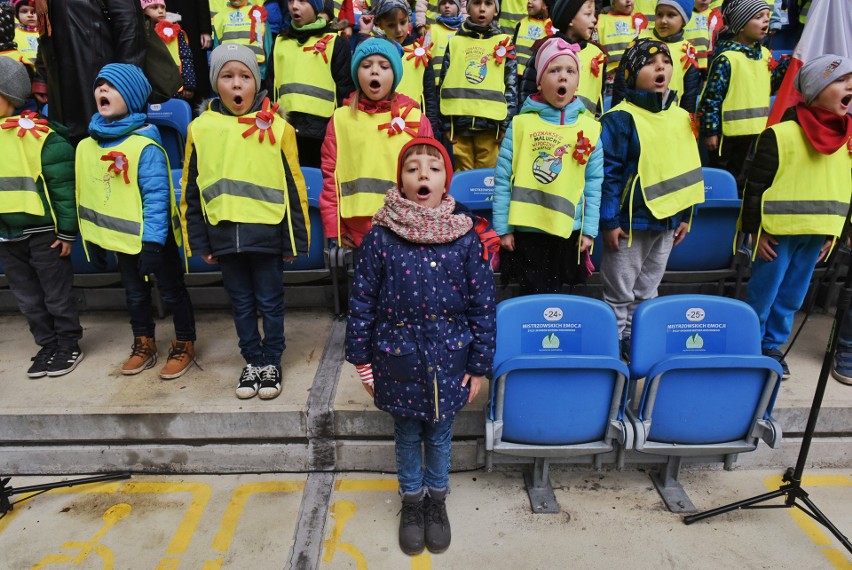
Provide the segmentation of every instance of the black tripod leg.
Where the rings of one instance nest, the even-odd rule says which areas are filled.
[[[777,490],[713,509],[692,515],[685,516],[682,520],[687,525],[700,520],[736,510],[744,508],[748,508],[755,504],[783,496],[787,494],[787,488],[782,488]],[[777,506],[780,508],[786,507],[782,504]]]
[[[806,505],[810,511],[808,514],[832,533],[843,545],[849,552],[852,552],[852,542],[836,528],[826,515],[823,514],[810,499],[808,496],[799,495],[797,499]],[[799,505],[794,505],[806,512],[808,511]]]

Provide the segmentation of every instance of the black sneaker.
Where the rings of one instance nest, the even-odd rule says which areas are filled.
[[[243,370],[239,379],[238,387],[236,389],[236,396],[240,399],[248,399],[254,397],[258,392],[260,377],[260,369],[262,368],[248,364]]]
[[[782,351],[777,348],[771,349],[763,349],[762,351],[763,355],[768,356],[778,361],[782,368],[782,380],[788,379],[791,375],[790,370],[787,364]]]
[[[77,345],[69,347],[58,347],[48,367],[47,374],[50,378],[64,375],[73,371],[84,357],[84,354]]]
[[[267,365],[260,369],[260,383],[258,393],[259,399],[267,400],[276,398],[281,392],[281,367],[273,365]]]
[[[446,509],[446,499],[447,491],[438,491],[430,490],[425,497],[424,502],[425,536],[425,545],[431,553],[441,553],[447,550],[451,541],[451,530]]]
[[[423,507],[424,499],[422,494],[415,495],[404,495],[402,501],[401,516],[399,530],[399,544],[401,549],[405,554],[412,555],[416,555],[422,552],[425,547],[424,520],[424,514]]]
[[[42,347],[36,355],[31,360],[33,363],[27,371],[27,376],[31,378],[38,378],[46,376],[48,373],[48,368],[58,347],[54,344]]]

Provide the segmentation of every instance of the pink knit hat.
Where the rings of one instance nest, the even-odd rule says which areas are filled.
[[[149,7],[156,5],[161,5],[165,6],[165,0],[140,0],[141,6],[143,10]]]
[[[573,59],[579,72],[580,68],[580,62],[577,54],[581,49],[578,44],[571,44],[560,38],[556,37],[552,37],[543,44],[538,51],[535,58],[536,78],[536,84],[539,85],[546,69],[554,59],[560,56],[567,55]]]

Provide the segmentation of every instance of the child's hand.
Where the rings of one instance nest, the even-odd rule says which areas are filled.
[[[689,226],[687,222],[681,222],[678,227],[674,232],[674,240],[673,247],[679,245],[685,238],[687,234]]]
[[[462,381],[461,385],[464,389],[470,382],[470,394],[468,399],[468,403],[472,403],[478,394],[485,379],[485,376],[473,376],[467,373],[466,373]]]
[[[203,261],[209,265],[213,265],[217,263],[218,259],[214,257],[213,256],[212,254],[209,254],[201,256]]]
[[[188,101],[192,99],[194,96],[194,91],[184,89],[181,93],[183,99]]]
[[[580,248],[580,252],[584,252],[590,249],[594,243],[594,239],[586,235],[582,235],[581,238]]]
[[[450,143],[451,144],[457,144],[457,139],[452,138],[449,131],[447,131],[443,133],[444,140]]]
[[[341,245],[344,247],[351,249],[357,249],[358,246],[355,243],[349,236],[343,236],[340,240]]]
[[[371,397],[374,397],[374,379],[371,364],[366,364],[362,365],[356,365],[356,369],[365,389]]]
[[[513,252],[515,249],[515,244],[514,237],[513,233],[509,233],[500,237],[500,244],[502,248]]]
[[[752,234],[751,239],[753,244],[756,244],[755,248],[758,256],[765,261],[770,262],[774,260],[777,256],[777,255],[772,246],[778,245],[779,242],[776,240],[774,236],[766,232],[762,232],[758,240],[754,234]]]
[[[821,248],[819,258],[816,260],[816,264],[819,264],[825,257],[828,253],[833,243],[833,239],[827,239]]]
[[[370,35],[374,26],[374,18],[372,15],[368,15],[362,14],[359,21],[360,33],[366,35]]]
[[[618,251],[619,249],[619,242],[620,238],[629,236],[619,227],[614,229],[604,231],[604,244],[607,250]]]
[[[714,152],[718,149],[719,143],[719,135],[713,135],[715,136],[705,137],[704,141],[706,148],[710,151]]]
[[[283,259],[284,262],[288,263],[292,263],[296,260],[296,256],[284,256]]]
[[[211,48],[212,44],[212,38],[210,34],[201,34],[200,37],[201,48],[206,50]]]
[[[60,247],[60,257],[68,256],[71,252],[72,247],[72,243],[58,239],[53,242],[53,244],[49,247],[53,248]]]
[[[346,38],[349,39],[351,38],[353,34],[353,30],[351,26],[346,26],[343,30],[343,32]]]

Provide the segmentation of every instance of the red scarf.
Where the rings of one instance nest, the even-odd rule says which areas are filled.
[[[799,123],[813,147],[819,152],[826,155],[831,155],[847,144],[852,136],[852,117],[848,114],[841,116],[821,107],[809,106],[800,102],[796,107],[797,118]]]

